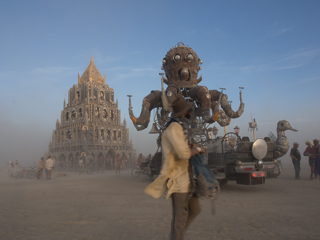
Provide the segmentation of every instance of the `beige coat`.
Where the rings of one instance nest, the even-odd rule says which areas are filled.
[[[190,188],[190,182],[188,170],[189,160],[191,156],[191,152],[189,147],[188,142],[184,134],[182,126],[176,122],[172,122],[169,126],[164,132],[162,136],[162,151],[164,159],[164,163],[160,174],[157,179],[146,188],[144,192],[155,198],[159,198],[168,190],[166,197],[169,198],[172,193],[185,193],[189,192]]]
[[[39,160],[38,164],[38,168],[43,169],[44,167],[44,160]]]
[[[49,157],[46,161],[46,169],[51,170],[52,170],[52,169],[54,165],[54,161],[50,158]]]

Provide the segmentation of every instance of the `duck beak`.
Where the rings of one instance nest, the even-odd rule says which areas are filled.
[[[289,130],[291,130],[295,132],[299,131],[291,127]]]

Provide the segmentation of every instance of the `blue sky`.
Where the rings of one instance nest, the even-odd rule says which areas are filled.
[[[133,95],[132,102],[135,115],[139,115],[143,98],[153,90],[161,90],[160,78],[161,62],[167,51],[179,42],[189,45],[203,61],[201,73],[203,78],[201,84],[209,89],[217,89],[224,87],[234,109],[239,107],[239,87],[244,87],[243,96],[245,111],[239,119],[233,119],[227,131],[232,131],[235,125],[239,125],[241,135],[253,136],[247,129],[252,114],[258,123],[257,137],[263,138],[270,131],[276,134],[276,125],[279,120],[287,119],[298,132],[285,132],[291,143],[298,140],[302,151],[306,139],[319,138],[320,117],[318,104],[320,99],[320,27],[320,1],[130,1],[25,1],[5,0],[0,2],[0,44],[1,48],[0,69],[0,122],[2,127],[0,131],[0,162],[6,162],[10,159],[38,160],[48,147],[52,132],[63,106],[63,101],[72,85],[77,83],[78,72],[82,76],[92,57],[102,76],[106,73],[107,84],[114,89],[119,102],[122,119],[127,118],[131,138],[137,151],[146,154],[156,150],[154,136],[148,135],[151,125],[145,131],[137,132],[128,117],[128,94]]]

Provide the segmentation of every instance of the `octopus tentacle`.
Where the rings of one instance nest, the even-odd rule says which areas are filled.
[[[242,100],[242,93],[240,90],[240,104],[239,108],[235,113],[232,109],[228,101],[228,99],[227,95],[223,94],[221,100],[221,108],[225,111],[226,115],[230,117],[231,118],[237,118],[241,116],[244,111],[244,104]]]
[[[129,97],[129,112],[130,118],[132,121],[136,129],[139,131],[144,129],[147,128],[150,121],[150,112],[155,108],[159,106],[162,107],[162,103],[161,99],[162,93],[161,91],[150,91],[152,92],[143,99],[142,108],[140,115],[138,118],[135,117],[132,110],[131,104],[131,100]]]

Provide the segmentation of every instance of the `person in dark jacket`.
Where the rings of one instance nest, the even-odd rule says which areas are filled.
[[[291,150],[290,157],[292,158],[292,162],[294,166],[295,172],[295,179],[300,179],[300,165],[301,155],[298,149],[299,145],[297,142],[294,142],[293,144],[293,148]]]

